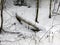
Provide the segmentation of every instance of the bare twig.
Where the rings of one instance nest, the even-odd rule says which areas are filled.
[[[45,32],[43,36],[40,38],[39,42],[43,39],[46,34],[54,27],[57,25],[60,25],[60,24],[57,24],[53,25],[54,19],[55,21],[55,15],[52,22],[52,25],[49,30]],[[56,14],[56,16],[57,16],[57,15]],[[50,34],[49,33],[49,35],[50,35]]]

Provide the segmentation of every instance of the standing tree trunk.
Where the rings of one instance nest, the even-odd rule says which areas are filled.
[[[50,0],[50,4],[49,11],[49,18],[51,18],[51,6],[52,0]]]
[[[1,24],[0,33],[1,33],[3,26],[3,4],[4,0],[1,0]]]
[[[35,22],[38,22],[38,17],[39,5],[39,0],[37,0],[37,6],[36,15]]]
[[[57,9],[57,13],[59,11],[60,3],[60,1]]]
[[[55,6],[58,2],[58,0],[52,0],[54,1],[54,5],[53,12],[55,11]]]

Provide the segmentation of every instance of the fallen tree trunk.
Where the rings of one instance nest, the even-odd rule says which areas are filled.
[[[39,27],[36,22],[32,23],[32,22],[25,19],[17,14],[16,13],[16,18],[17,18],[22,21],[35,28],[36,32],[38,29],[39,31],[45,29],[41,27],[43,26],[41,26]]]

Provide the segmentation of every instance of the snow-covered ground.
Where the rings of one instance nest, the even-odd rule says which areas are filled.
[[[20,34],[16,34],[4,33],[0,34],[0,38],[1,42],[0,44],[3,45],[60,45],[60,15],[52,16],[52,18],[49,18],[49,0],[41,0],[39,9],[38,20],[39,23],[36,24],[35,20],[36,12],[36,5],[33,4],[35,4],[34,0],[33,0],[30,2],[29,3],[30,0],[28,0],[28,5],[32,5],[31,6],[29,9],[27,6],[16,6],[12,5],[12,3],[13,5],[12,0],[8,0],[10,1],[7,0],[7,2],[6,4],[8,8],[4,9],[3,14],[4,19],[4,23],[3,26],[5,31],[16,32],[20,32]],[[38,26],[38,27],[43,29],[43,31],[40,31],[35,34],[32,30],[28,29],[29,26],[27,26],[29,25],[23,22],[23,25],[20,24],[17,20],[15,16],[16,16],[16,13],[21,17],[28,21],[33,23]],[[50,38],[49,35],[49,28],[51,33],[50,34]],[[16,25],[13,24],[16,23]]]

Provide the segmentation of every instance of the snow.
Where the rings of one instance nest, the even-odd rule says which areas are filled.
[[[16,32],[20,32],[20,34],[14,34],[4,33],[0,34],[0,38],[1,42],[0,44],[3,45],[60,45],[59,41],[60,43],[60,15],[52,16],[53,17],[49,19],[49,0],[41,0],[39,8],[38,21],[40,23],[36,23],[35,21],[36,11],[36,7],[35,3],[37,3],[33,1],[35,0],[29,1],[31,0],[27,0],[28,5],[31,5],[31,8],[29,8],[26,6],[14,6],[12,0],[7,0],[6,4],[4,5],[7,5],[6,10],[5,8],[3,12],[4,22],[3,27],[5,31]],[[16,12],[18,15],[19,16],[28,21],[29,22],[30,22],[35,25],[41,29],[43,30],[41,31],[40,31],[36,33],[29,29],[27,28],[30,26],[22,21],[23,25],[20,24],[17,20],[15,16],[16,16]],[[50,30],[50,37],[46,36],[49,35],[49,28]],[[52,28],[52,23],[54,25]],[[13,24],[16,23],[16,25]],[[1,23],[1,19],[0,21]]]

